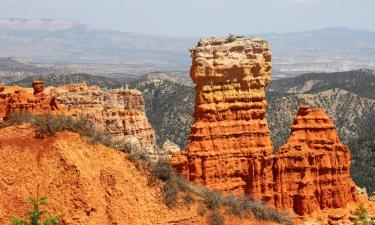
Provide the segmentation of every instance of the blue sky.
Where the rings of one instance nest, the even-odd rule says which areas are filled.
[[[248,0],[0,0],[0,18],[29,18],[33,19],[42,18],[76,19],[95,27],[134,32],[187,36],[206,35],[226,35],[227,33],[246,34],[265,32],[282,32],[297,31],[328,27],[342,26],[354,28],[361,28],[375,31],[375,0]]]

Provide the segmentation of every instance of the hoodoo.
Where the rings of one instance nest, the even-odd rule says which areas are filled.
[[[60,111],[61,108],[54,97],[50,97],[44,93],[44,81],[34,81],[32,84],[33,90],[33,94],[29,93],[21,88],[10,93],[5,93],[6,89],[5,87],[0,87],[0,122],[6,118],[13,113],[24,113],[43,114],[54,111]]]
[[[265,98],[265,87],[270,82],[271,64],[271,53],[267,43],[259,39],[241,38],[228,42],[213,38],[200,40],[197,47],[191,50],[193,60],[190,74],[193,81],[196,85],[195,121],[191,128],[191,132],[186,149],[186,155],[171,159],[183,172],[188,175],[190,180],[220,191],[233,191],[237,193],[249,193],[251,188],[261,188],[250,186],[254,184],[260,185],[262,178],[257,176],[261,173],[261,165],[258,165],[259,158],[271,154],[273,149],[270,138],[267,122],[265,118],[266,103]]]
[[[196,101],[194,117],[195,121],[191,128],[191,132],[185,152],[173,156],[171,162],[179,171],[193,181],[219,191],[231,191],[237,194],[247,194],[256,199],[261,199],[279,209],[292,209],[295,213],[302,215],[310,213],[318,209],[345,207],[348,202],[356,201],[355,186],[350,177],[350,153],[347,147],[340,142],[333,123],[327,115],[320,109],[311,109],[307,106],[301,106],[292,126],[292,133],[286,145],[282,147],[277,154],[273,154],[273,147],[270,138],[266,116],[265,88],[271,79],[271,51],[266,41],[254,38],[236,38],[225,41],[214,38],[201,39],[197,46],[191,50],[192,56],[191,77],[196,86]]]
[[[320,109],[312,109],[308,106],[302,105],[299,109],[298,113],[293,122],[291,130],[291,135],[286,144],[280,148],[279,152],[272,158],[273,184],[274,193],[273,198],[273,202],[276,207],[280,209],[287,209],[292,208],[299,215],[310,213],[318,209],[331,208],[343,208],[350,202],[356,201],[355,185],[350,176],[350,165],[351,159],[350,152],[347,146],[341,143],[334,125],[331,119]]]

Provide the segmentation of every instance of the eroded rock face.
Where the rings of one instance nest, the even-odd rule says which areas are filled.
[[[183,174],[193,181],[219,191],[231,191],[238,194],[248,194],[254,198],[263,200],[279,209],[286,210],[291,209],[300,216],[320,209],[345,207],[347,203],[356,201],[355,186],[350,177],[350,153],[347,147],[340,142],[332,120],[320,109],[311,109],[307,106],[301,106],[292,126],[291,135],[286,145],[282,147],[277,154],[273,154],[273,146],[270,140],[268,126],[265,116],[266,103],[265,98],[265,87],[269,83],[271,70],[271,52],[266,42],[260,39],[248,38],[237,38],[230,43],[213,38],[201,40],[196,48],[192,49],[192,58],[191,77],[196,85],[196,92],[195,121],[191,128],[191,133],[185,154],[174,154],[171,160],[172,164]]]
[[[189,179],[220,191],[233,191],[237,193],[250,193],[251,188],[260,189],[263,178],[259,176],[262,168],[256,164],[259,158],[272,153],[273,149],[265,116],[266,103],[265,98],[265,86],[270,82],[271,62],[271,53],[266,41],[258,39],[241,38],[229,43],[213,38],[201,40],[196,48],[191,50],[193,62],[190,73],[192,79],[196,86],[196,92],[195,121],[191,128],[191,132],[186,149],[186,156],[179,156],[179,160],[172,159],[176,166],[181,169],[183,173],[188,174]],[[254,184],[259,187],[250,187]]]
[[[50,94],[56,97],[66,111],[66,114],[77,117],[85,117],[95,122],[98,126],[106,129],[112,135],[115,140],[123,140],[129,137],[133,137],[138,138],[141,144],[146,147],[153,147],[155,144],[155,133],[145,114],[144,107],[144,101],[140,92],[136,90],[124,89],[116,89],[105,91],[96,86],[88,86],[83,83],[78,84],[72,84],[50,89]]]
[[[61,111],[62,109],[54,97],[50,97],[44,93],[44,81],[36,81],[32,83],[34,91],[33,95],[29,93],[25,90],[20,89],[10,93],[8,92],[5,93],[5,87],[0,87],[0,121],[2,121],[8,117],[13,113],[31,113],[39,115],[44,114],[55,111]]]
[[[347,146],[341,143],[334,125],[332,121],[322,109],[312,109],[308,106],[302,105],[299,109],[298,113],[293,122],[291,130],[291,135],[286,143],[272,159],[273,163],[272,167],[274,184],[273,188],[274,192],[273,200],[271,200],[277,208],[284,209],[292,208],[298,214],[308,214],[318,209],[333,208],[344,208],[350,202],[357,201],[356,188],[350,176],[350,165],[351,159],[350,152]]]

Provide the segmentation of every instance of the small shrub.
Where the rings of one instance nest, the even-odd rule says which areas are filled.
[[[204,196],[204,201],[208,209],[212,210],[216,209],[221,205],[222,201],[222,196],[217,192],[206,190]]]
[[[149,157],[147,155],[145,151],[136,151],[129,153],[128,158],[130,161],[135,162],[147,162],[149,161]]]
[[[366,209],[363,204],[360,204],[359,206],[354,213],[354,214],[356,217],[354,221],[354,225],[371,225],[372,223],[370,221],[368,213]]]
[[[213,210],[215,211],[212,211],[208,218],[211,225],[223,225],[224,223],[224,218],[220,213],[218,210]]]
[[[163,181],[171,181],[175,176],[174,170],[168,162],[164,160],[159,160],[156,164],[152,169],[151,174],[152,176],[159,179]],[[176,186],[177,188],[177,184],[175,184]]]
[[[27,201],[33,206],[33,211],[31,211],[27,212],[27,216],[29,217],[29,221],[15,217],[14,216],[10,218],[12,225],[43,225],[60,224],[61,218],[64,216],[60,215],[46,216],[45,220],[41,223],[42,217],[48,212],[44,210],[40,210],[42,206],[48,207],[47,197],[40,197],[39,199],[39,187],[38,185],[37,191],[37,195],[36,199],[29,197]]]
[[[184,197],[184,201],[185,205],[190,206],[193,202],[194,204],[195,200],[191,193],[186,193]]]
[[[230,33],[229,33],[226,39],[225,40],[226,43],[230,43],[236,40],[236,36]]]
[[[176,176],[176,182],[180,191],[184,192],[188,192],[192,190],[191,189],[189,181],[182,177],[178,176]]]
[[[163,188],[163,197],[165,202],[167,206],[171,207],[171,208],[177,205],[177,200],[178,188],[175,182],[171,181],[167,181],[169,182],[166,182]]]

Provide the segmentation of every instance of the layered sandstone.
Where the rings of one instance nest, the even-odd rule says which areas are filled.
[[[350,202],[354,202],[357,198],[355,185],[350,176],[350,165],[351,159],[350,152],[347,146],[340,142],[338,134],[332,121],[322,109],[312,109],[308,106],[302,105],[299,109],[298,113],[293,122],[291,130],[291,135],[287,142],[271,160],[273,160],[272,169],[274,186],[273,187],[274,195],[271,201],[277,208],[284,209],[292,208],[298,214],[308,214],[318,209],[333,208],[344,208]]]
[[[44,93],[44,81],[35,81],[32,83],[33,89],[33,93],[30,93],[28,90],[20,88],[16,89],[10,88],[9,89],[4,87],[0,87],[0,121],[2,121],[14,113],[31,113],[39,115],[44,114],[55,111],[62,111],[61,106],[59,105],[54,97],[50,97]]]
[[[237,39],[232,42],[227,42],[214,38],[200,40],[197,47],[191,50],[193,62],[190,73],[192,79],[196,86],[195,121],[191,128],[191,132],[187,146],[185,156],[178,156],[172,160],[177,167],[181,169],[183,173],[188,174],[190,180],[221,191],[227,191],[231,190],[237,193],[249,193],[252,188],[259,189],[264,180],[259,176],[262,168],[257,163],[260,157],[271,154],[273,149],[265,116],[266,105],[265,96],[265,87],[270,82],[271,66],[271,53],[267,42],[253,38],[243,38]]]
[[[114,139],[119,141],[135,137],[137,138],[144,147],[153,147],[155,144],[155,133],[145,114],[143,97],[139,91],[131,89],[116,89],[105,91],[97,86],[89,86],[83,82],[79,84],[72,84],[54,88],[49,90],[51,96],[56,96],[56,98],[64,108],[67,114],[76,117],[82,117],[87,118],[95,123],[98,127],[105,128]]]
[[[271,53],[267,43],[263,40],[252,38],[238,38],[228,41],[223,41],[215,38],[201,39],[196,48],[191,50],[192,56],[191,78],[196,85],[195,121],[191,128],[191,134],[184,154],[175,154],[171,160],[172,164],[183,174],[193,181],[219,191],[231,191],[238,194],[248,194],[254,198],[263,200],[279,209],[287,210],[291,209],[296,213],[300,215],[308,214],[320,209],[345,207],[347,203],[356,201],[355,188],[350,176],[350,153],[347,147],[340,142],[333,123],[327,115],[320,109],[311,109],[307,106],[301,106],[292,128],[291,136],[286,145],[282,147],[277,154],[273,154],[273,147],[270,139],[267,121],[265,117],[265,87],[269,83],[271,72]]]

